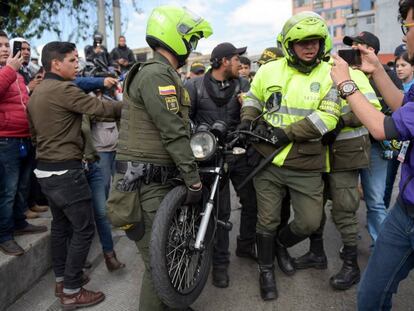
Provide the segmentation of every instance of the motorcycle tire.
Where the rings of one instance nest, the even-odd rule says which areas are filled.
[[[164,198],[160,205],[153,222],[150,244],[150,262],[151,274],[155,290],[161,301],[171,308],[183,309],[189,307],[200,295],[207,281],[210,268],[213,248],[214,228],[213,214],[210,218],[205,238],[205,248],[200,251],[190,247],[194,244],[201,218],[201,210],[204,205],[183,206],[187,191],[185,185],[180,185],[171,190]]]

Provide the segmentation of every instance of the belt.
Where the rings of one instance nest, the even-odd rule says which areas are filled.
[[[144,165],[144,174],[143,181],[146,185],[152,182],[160,183],[164,184],[168,179],[176,178],[180,174],[178,169],[174,166],[162,166],[150,163],[145,163],[141,162],[131,161],[133,166]],[[116,172],[121,174],[125,174],[127,170],[128,166],[128,161],[116,161]]]

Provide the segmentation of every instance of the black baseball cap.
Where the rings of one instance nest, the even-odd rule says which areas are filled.
[[[245,53],[247,49],[247,47],[237,48],[232,44],[228,42],[226,42],[218,45],[214,48],[211,54],[211,61],[217,59],[215,60],[220,60],[224,57],[232,56],[237,55],[241,55]]]
[[[375,50],[375,54],[379,53],[380,47],[380,42],[377,36],[376,36],[370,32],[366,31],[364,31],[354,37],[348,36],[343,37],[343,42],[345,45],[352,46],[353,42],[362,43],[360,44],[365,44],[371,47]]]

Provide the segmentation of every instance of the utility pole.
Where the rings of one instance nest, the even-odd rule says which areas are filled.
[[[116,47],[118,44],[118,39],[121,34],[121,19],[120,4],[120,0],[113,0],[113,6],[114,26],[114,42],[115,40],[114,46]]]
[[[334,40],[334,23],[333,6],[333,0],[330,0],[331,15],[330,22],[330,35],[332,39],[333,42]]]
[[[105,9],[105,0],[97,0],[98,21],[98,31],[102,34],[103,38],[103,40],[102,44],[105,46],[107,46],[106,37],[106,28]]]

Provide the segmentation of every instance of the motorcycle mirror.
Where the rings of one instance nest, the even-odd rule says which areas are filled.
[[[246,149],[239,147],[234,147],[232,150],[232,154],[235,155],[241,155],[246,153]]]
[[[274,92],[268,99],[266,102],[266,108],[269,114],[277,111],[280,109],[282,98],[282,93],[280,92]]]
[[[226,137],[227,131],[227,127],[226,123],[220,120],[217,121],[212,124],[211,128],[211,132],[217,137],[221,140]]]

